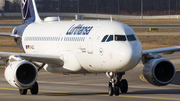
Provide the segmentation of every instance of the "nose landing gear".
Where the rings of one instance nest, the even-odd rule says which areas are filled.
[[[128,84],[126,79],[122,79],[121,81],[122,75],[124,75],[124,73],[116,73],[112,72],[108,72],[105,74],[109,77],[107,78],[110,78],[109,84],[108,91],[109,96],[113,96],[114,93],[117,97],[119,94],[121,90],[121,93],[127,93],[128,89]]]

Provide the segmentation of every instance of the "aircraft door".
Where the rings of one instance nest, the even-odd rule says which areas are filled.
[[[88,39],[87,50],[88,54],[93,54],[93,41],[97,32],[98,31],[100,27],[98,26],[96,26],[92,31],[90,34],[89,38]]]

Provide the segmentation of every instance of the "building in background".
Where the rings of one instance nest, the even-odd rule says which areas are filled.
[[[179,15],[180,13],[180,0],[35,0],[37,5],[38,10],[40,13],[43,12],[49,13],[47,12],[54,13],[82,13],[101,14],[107,14],[126,15]],[[5,0],[5,12],[20,12],[20,0]],[[0,5],[1,9],[2,7],[2,5]]]
[[[4,7],[4,3],[5,5],[4,0],[0,0],[0,12],[2,12]]]

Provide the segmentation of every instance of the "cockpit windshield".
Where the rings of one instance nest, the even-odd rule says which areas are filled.
[[[126,35],[128,36],[122,35],[108,35],[104,36],[101,42],[105,42],[116,41],[127,41],[125,40],[131,41],[135,41],[136,39],[134,35],[133,34],[131,35]]]
[[[109,35],[108,35],[104,36],[104,37],[101,42],[105,42],[107,38]]]
[[[135,41],[136,39],[134,35],[127,35],[128,42],[129,41]]]
[[[115,41],[126,41],[126,39],[125,35],[115,35]]]
[[[114,41],[113,40],[113,35],[110,35],[106,42]]]

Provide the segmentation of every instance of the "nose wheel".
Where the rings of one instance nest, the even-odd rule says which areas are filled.
[[[117,85],[116,84],[114,89],[115,89],[114,95],[115,94],[117,96],[119,96],[119,92],[120,94],[119,89],[121,88]]]
[[[119,86],[122,94],[123,93],[127,93],[128,89],[128,83],[126,79],[122,79],[120,85]]]
[[[113,96],[114,93],[116,96],[119,96],[121,90],[121,93],[127,93],[128,89],[128,83],[126,79],[122,79],[121,81],[122,75],[125,73],[114,73],[110,72],[105,74],[110,78],[108,89],[108,92],[109,96]]]
[[[108,92],[109,96],[112,96],[114,91],[113,90],[112,84],[113,83],[109,82]]]

